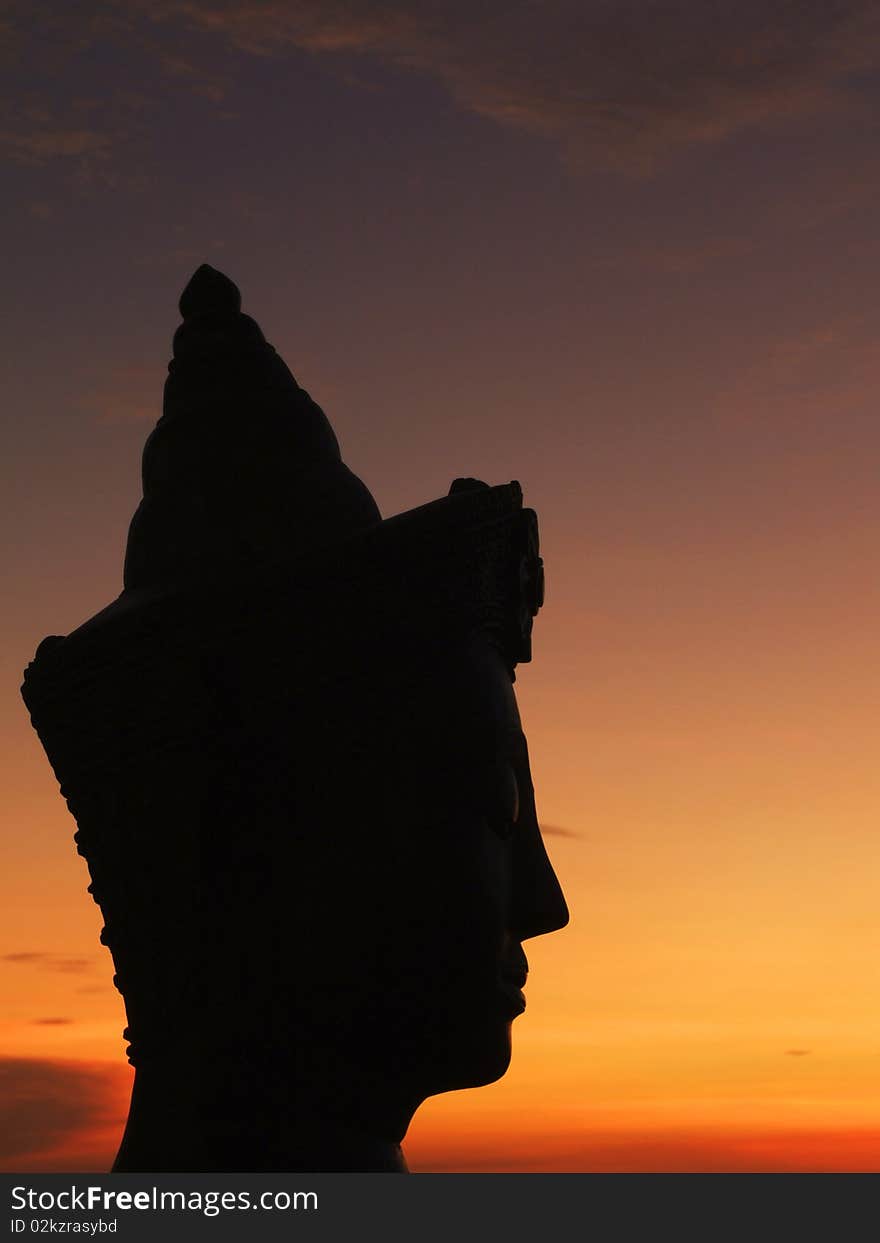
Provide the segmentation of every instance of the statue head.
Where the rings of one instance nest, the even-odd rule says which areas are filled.
[[[162,415],[144,450],[144,497],[131,523],[121,597],[67,637],[44,640],[26,674],[23,695],[78,825],[77,844],[88,863],[128,1017],[129,1056],[137,1071],[126,1158],[116,1168],[385,1168],[338,1138],[365,1133],[396,1144],[418,1104],[433,1093],[489,1083],[504,1074],[511,1057],[511,1024],[525,1007],[526,940],[564,926],[568,910],[541,840],[526,744],[513,687],[516,665],[531,658],[531,625],[544,599],[535,512],[523,508],[520,486],[456,479],[448,496],[383,521],[368,489],[344,464],[331,425],[241,308],[235,285],[203,266],[184,291]],[[168,1108],[193,1141],[169,1140]]]

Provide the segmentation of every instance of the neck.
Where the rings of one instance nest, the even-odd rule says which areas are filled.
[[[128,1121],[112,1172],[296,1171],[301,1172],[407,1172],[400,1144],[418,1103],[391,1100],[389,1090],[362,1078],[353,1083],[337,1071],[319,1080],[277,1073],[270,1083],[256,1083],[252,1075],[198,1069],[187,1076],[172,1068],[144,1065],[136,1070]]]

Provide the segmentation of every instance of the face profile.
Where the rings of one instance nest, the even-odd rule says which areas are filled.
[[[311,820],[318,838],[332,846],[335,862],[332,909],[323,906],[328,895],[316,881],[297,917],[298,936],[313,925],[308,961],[302,955],[295,966],[298,980],[336,980],[336,990],[319,1009],[323,1017],[322,1046],[331,1047],[339,1032],[354,1043],[345,1056],[366,1071],[384,1062],[409,1103],[442,1091],[484,1085],[505,1074],[511,1055],[511,1024],[525,1008],[527,961],[522,942],[563,927],[569,918],[563,895],[541,840],[526,746],[509,671],[493,645],[479,638],[447,655],[418,679],[411,730],[396,745],[379,739],[342,778],[355,784],[355,801],[344,791],[330,794]],[[400,704],[389,715],[394,719],[408,710]]]
[[[436,970],[445,987],[436,991],[445,1004],[442,1012],[458,1036],[433,1047],[433,1068],[440,1090],[491,1083],[506,1071],[511,1055],[511,1024],[525,1008],[524,990],[528,965],[522,942],[565,926],[569,917],[562,893],[545,851],[538,824],[527,748],[509,672],[497,650],[484,640],[476,640],[460,655],[454,668],[444,670],[447,689],[446,708],[438,723],[446,732],[447,747],[438,746],[435,756],[446,761],[436,767],[434,803],[427,816],[428,834],[438,843],[429,874],[423,882],[437,910]]]
[[[509,1069],[512,1026],[525,1009],[526,941],[565,927],[568,909],[541,839],[526,740],[514,693],[515,665],[531,658],[531,626],[543,600],[535,514],[523,508],[520,486],[456,480],[447,497],[383,521],[365,485],[345,467],[328,421],[240,308],[239,292],[221,273],[202,267],[187,286],[165,393],[165,411],[144,450],[144,497],[131,523],[122,596],[72,634],[43,643],[26,673],[23,695],[78,825],[77,846],[87,860],[128,1018],[129,1059],[136,1069],[131,1108],[114,1171],[405,1171],[400,1145],[414,1113],[430,1095],[492,1083]]]

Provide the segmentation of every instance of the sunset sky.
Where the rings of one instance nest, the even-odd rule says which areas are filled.
[[[403,0],[114,0],[0,4],[3,181],[2,520],[3,624],[0,676],[4,822],[0,893],[0,1169],[108,1169],[128,1110],[122,1010],[68,813],[19,695],[22,671],[43,635],[70,631],[120,593],[126,528],[140,497],[140,449],[158,415],[180,291],[202,261],[228,272],[266,335],[333,421],[346,462],[368,483],[385,517],[445,494],[454,476],[520,482],[540,520],[548,596],[517,686],[546,841],[573,915],[566,930],[529,943],[528,1012],[515,1022],[513,1067],[498,1085],[430,1100],[417,1115],[405,1150],[414,1170],[880,1170],[880,841],[880,582],[878,578],[880,317],[880,9],[869,0],[550,0],[414,3]]]

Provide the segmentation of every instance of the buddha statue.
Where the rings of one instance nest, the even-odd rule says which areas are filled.
[[[143,449],[143,497],[130,526],[121,596],[70,634],[45,638],[25,674],[22,695],[72,814],[126,1011],[128,1056],[135,1069],[130,1111],[114,1171],[406,1171],[401,1143],[418,1105],[433,1094],[491,1083],[508,1070],[512,1022],[525,1009],[526,941],[565,926],[569,912],[541,839],[525,739],[514,693],[516,664],[530,661],[532,624],[544,598],[537,520],[518,487],[458,478],[446,496],[384,521],[367,487],[344,465],[331,424],[242,309],[238,289],[225,275],[203,265],[184,289],[161,417]]]

